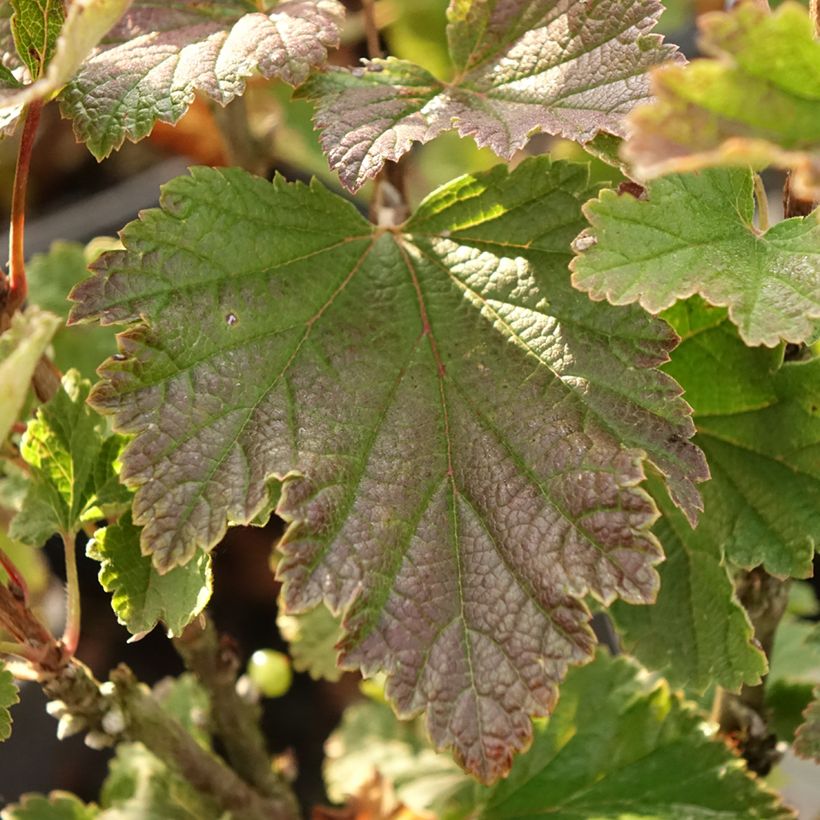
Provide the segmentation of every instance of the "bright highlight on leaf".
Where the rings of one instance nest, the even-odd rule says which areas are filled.
[[[445,83],[411,62],[393,59],[366,61],[360,69],[332,69],[314,76],[299,94],[317,101],[316,121],[331,167],[337,170],[343,183],[353,191],[377,174],[386,161],[397,161],[416,142],[427,142],[451,128],[508,159],[536,132],[542,131],[586,143],[602,132],[624,135],[623,117],[638,102],[648,99],[647,69],[675,57],[675,46],[663,45],[661,36],[649,33],[663,7],[654,0],[606,0],[593,4],[561,0],[451,0],[448,12],[448,39],[456,77]]]
[[[820,212],[782,221],[762,234],[753,224],[754,211],[753,178],[749,169],[711,169],[691,174],[672,175],[650,182],[644,199],[606,189],[583,209],[591,226],[580,235],[573,246],[579,255],[573,262],[573,284],[596,300],[605,298],[616,305],[637,302],[654,314],[672,305],[678,299],[697,293],[714,305],[729,306],[729,315],[747,344],[775,346],[783,339],[797,344],[811,337],[820,312]]]
[[[118,482],[115,465],[124,441],[117,435],[108,435],[105,422],[86,405],[91,383],[81,380],[77,371],[69,371],[63,379],[62,388],[49,402],[38,410],[36,418],[29,423],[21,444],[21,455],[30,468],[31,482],[21,510],[12,522],[9,532],[10,536],[27,544],[41,547],[55,532],[70,536],[79,530],[83,523],[104,517],[104,508],[126,505],[131,494]]]
[[[11,734],[12,719],[8,708],[14,705],[19,701],[18,691],[11,674],[0,664],[0,742],[7,740]]]
[[[51,313],[32,307],[22,313],[16,313],[12,318],[10,328],[0,336],[0,442],[4,441],[19,417],[29,391],[32,377],[39,361],[61,323],[59,318]]]
[[[269,78],[277,77],[295,86],[305,80],[310,70],[324,63],[329,49],[338,45],[343,8],[337,0],[295,0],[279,3],[269,12],[248,12],[253,3],[187,0],[171,3],[136,0],[106,41],[84,64],[80,71],[60,96],[62,115],[73,120],[76,135],[99,160],[120,147],[127,138],[135,142],[149,135],[157,121],[176,123],[187,110],[198,90],[223,106],[244,93],[246,80],[255,70]]]
[[[630,117],[631,134],[624,151],[638,173],[648,176],[691,170],[706,166],[727,164],[764,166],[769,164],[796,169],[796,188],[808,200],[820,198],[820,43],[813,35],[813,25],[806,10],[795,2],[785,2],[770,14],[755,2],[743,2],[728,13],[715,12],[699,16],[701,51],[715,58],[696,60],[686,66],[667,66],[655,70],[651,76],[655,101],[634,111]]]
[[[655,596],[660,548],[648,530],[656,509],[640,487],[644,454],[666,474],[671,491],[693,516],[699,500],[694,483],[707,475],[701,455],[687,440],[694,428],[676,382],[656,370],[676,342],[668,327],[640,311],[591,302],[569,285],[569,242],[582,225],[580,205],[589,195],[585,168],[537,157],[508,175],[504,168],[457,180],[429,197],[401,230],[376,229],[349,204],[320,187],[265,182],[237,170],[198,169],[164,187],[161,210],[149,211],[122,233],[126,251],[105,256],[95,277],[75,289],[73,321],[92,318],[134,325],[120,336],[121,356],[106,363],[92,400],[96,407],[114,415],[117,429],[137,435],[123,455],[123,479],[136,490],[133,520],[143,526],[142,545],[166,571],[219,542],[228,523],[247,523],[268,506],[270,477],[284,481],[277,513],[292,523],[281,545],[285,604],[298,613],[324,602],[345,614],[342,664],[389,674],[387,693],[403,716],[425,711],[435,745],[453,748],[465,767],[489,783],[508,771],[513,754],[530,742],[530,715],[548,713],[568,665],[587,660],[594,646],[583,596],[647,603]]]
[[[492,788],[483,788],[447,769],[447,761],[435,758],[413,727],[395,727],[382,705],[371,703],[349,708],[341,728],[328,740],[325,774],[329,793],[337,799],[379,769],[396,790],[397,798],[416,811],[427,811],[449,820],[554,817],[564,820],[680,820],[684,818],[718,818],[722,820],[785,819],[795,816],[779,802],[777,796],[745,771],[742,761],[721,741],[709,738],[701,717],[664,682],[623,658],[613,659],[601,652],[592,664],[570,672],[562,689],[561,699],[549,721],[537,721],[532,748],[515,762],[508,778]]]
[[[811,577],[813,557],[820,538],[820,358],[783,363],[783,349],[748,349],[742,342],[722,311],[687,302],[666,314],[683,341],[665,370],[685,387],[685,395],[694,408],[698,443],[706,454],[713,479],[703,486],[705,510],[696,532],[679,531],[693,549],[708,543],[720,548],[733,563],[749,569],[762,564],[769,573],[782,577]]]
[[[161,621],[172,635],[179,635],[190,622],[203,611],[211,596],[212,578],[210,557],[201,551],[187,564],[160,575],[153,565],[150,556],[142,556],[140,549],[140,529],[132,524],[130,513],[124,513],[116,523],[96,532],[93,540],[89,541],[87,555],[101,563],[99,579],[103,588],[112,594],[112,607],[118,619],[133,635],[142,637]]]

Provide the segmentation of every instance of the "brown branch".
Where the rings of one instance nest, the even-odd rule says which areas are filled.
[[[219,636],[210,621],[192,623],[174,643],[185,664],[198,678],[210,695],[216,732],[223,742],[229,760],[239,775],[265,796],[285,801],[295,811],[289,789],[282,779],[272,770],[270,757],[259,723],[261,711],[258,706],[241,698],[235,689],[240,662],[235,646],[229,638]]]
[[[375,15],[375,4],[374,0],[362,0],[362,9],[368,55],[370,59],[375,59],[383,57],[383,52],[381,47],[379,31]]]

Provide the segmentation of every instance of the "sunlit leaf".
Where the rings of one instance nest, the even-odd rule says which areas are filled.
[[[11,734],[12,719],[9,708],[19,702],[18,691],[11,674],[3,666],[0,661],[0,742],[8,739]]]

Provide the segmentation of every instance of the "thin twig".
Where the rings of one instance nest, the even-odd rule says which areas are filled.
[[[210,695],[216,732],[223,742],[228,758],[239,775],[264,795],[286,801],[290,796],[289,788],[271,767],[270,755],[259,725],[260,709],[255,705],[241,698],[236,689],[239,658],[232,641],[219,637],[211,622],[206,620],[203,624],[195,620],[174,643],[187,667],[196,675]]]
[[[758,227],[761,233],[765,233],[769,228],[769,216],[768,197],[760,174],[754,174],[754,191],[757,207],[758,223]]]
[[[73,533],[68,535],[64,534],[62,536],[64,547],[67,584],[67,612],[65,628],[62,641],[68,654],[74,656],[79,643],[81,628],[81,605],[76,553],[76,537]]]
[[[28,604],[29,593],[26,581],[22,573],[17,567],[11,558],[0,548],[0,565],[8,576],[10,584],[16,586],[15,594],[19,595],[24,603]]]
[[[39,660],[39,656],[32,651],[31,647],[21,643],[14,642],[0,641],[0,655],[15,656],[30,661],[35,661]]]
[[[362,0],[362,10],[364,18],[366,40],[369,59],[375,59],[383,57],[383,52],[381,47],[379,31],[375,14],[375,0]]]
[[[24,243],[26,198],[31,158],[37,130],[43,105],[41,101],[37,100],[29,104],[26,110],[24,126],[19,146],[13,187],[9,242],[9,275],[4,312],[7,316],[12,315],[24,302],[28,289],[25,271],[25,250]]]

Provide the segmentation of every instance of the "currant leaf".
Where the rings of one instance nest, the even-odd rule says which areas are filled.
[[[283,637],[287,642],[294,669],[300,672],[307,672],[314,680],[323,679],[335,682],[341,678],[342,671],[338,666],[336,645],[343,636],[340,619],[335,617],[323,604],[305,613],[296,615],[284,613],[284,602],[280,602],[280,608],[277,620],[277,625]]]
[[[448,11],[448,42],[456,73],[454,81],[445,83],[415,64],[395,59],[365,61],[362,68],[334,69],[314,76],[298,93],[317,102],[316,122],[328,160],[346,186],[354,191],[379,171],[386,161],[397,161],[416,142],[426,142],[451,128],[509,159],[538,130],[586,143],[602,132],[624,135],[623,116],[638,102],[648,99],[647,69],[675,57],[675,46],[662,44],[661,36],[649,33],[663,7],[654,0],[605,1],[591,6],[566,0],[451,0]]]
[[[483,788],[452,771],[419,740],[418,727],[390,727],[386,708],[374,703],[349,709],[342,727],[329,739],[325,777],[332,797],[353,789],[377,769],[394,786],[398,799],[417,812],[431,812],[448,820],[526,818],[547,814],[563,820],[622,820],[678,820],[683,817],[782,820],[794,817],[773,792],[747,772],[743,763],[724,743],[705,732],[703,718],[664,681],[624,658],[613,659],[600,652],[593,663],[570,672],[562,689],[561,700],[549,721],[537,720],[532,748],[516,761],[508,778],[492,788]]]
[[[696,440],[707,455],[713,478],[703,489],[705,511],[696,533],[686,535],[690,543],[714,542],[733,563],[750,569],[761,564],[772,574],[783,577],[811,577],[813,558],[820,536],[820,358],[783,362],[783,349],[746,348],[723,312],[693,302],[682,304],[666,314],[683,340],[665,369],[682,384],[693,407],[698,433]]]
[[[576,239],[573,284],[595,299],[605,298],[618,305],[637,301],[653,314],[697,292],[714,305],[728,306],[730,315],[747,344],[775,346],[783,339],[797,343],[810,337],[820,316],[820,212],[783,221],[761,234],[753,225],[754,210],[753,179],[749,169],[710,169],[697,173],[666,176],[650,183],[644,199],[606,189],[583,209],[591,225]]]
[[[12,719],[9,708],[19,702],[18,691],[11,673],[6,670],[0,661],[0,742],[7,740],[11,734]]]
[[[48,795],[26,794],[22,796],[19,803],[7,805],[0,815],[3,820],[94,820],[99,817],[99,810],[94,804],[86,805],[77,797],[70,793],[62,791],[53,791]]]
[[[211,560],[207,554],[200,551],[187,565],[176,567],[161,576],[153,566],[150,556],[143,556],[140,549],[140,529],[133,524],[130,513],[126,511],[116,523],[97,532],[86,548],[88,556],[100,562],[99,580],[105,591],[113,593],[112,607],[118,619],[132,634],[140,637],[149,632],[161,621],[172,635],[179,635],[189,623],[203,611],[211,596],[212,586]]]
[[[655,596],[660,547],[647,530],[657,513],[640,484],[644,452],[669,476],[669,484],[693,514],[699,498],[694,483],[707,474],[701,455],[687,440],[693,425],[677,384],[656,370],[677,341],[666,325],[639,311],[592,303],[568,282],[569,241],[581,223],[580,204],[588,195],[587,168],[536,157],[509,174],[504,167],[456,181],[429,197],[401,230],[371,226],[350,204],[320,187],[267,182],[240,171],[200,169],[165,186],[161,205],[123,231],[124,252],[104,256],[95,277],[75,289],[73,321],[92,318],[134,325],[119,337],[121,356],[106,363],[91,402],[136,438],[123,453],[123,479],[135,489],[134,521],[143,525],[142,547],[164,571],[217,544],[229,522],[248,522],[268,506],[270,477],[284,482],[276,513],[289,522],[278,569],[288,609],[304,613],[324,601],[334,613],[345,612],[342,665],[389,672],[388,693],[402,715],[425,711],[436,746],[454,746],[462,764],[488,782],[502,775],[530,736],[530,714],[548,713],[568,664],[586,660],[594,645],[582,596],[648,602]]]
[[[53,314],[36,308],[30,308],[23,313],[16,313],[12,318],[10,326],[0,337],[0,442],[5,440],[19,416],[29,393],[31,381],[37,365],[61,323],[59,318]]]
[[[65,20],[65,11],[63,3],[50,0],[11,0],[10,4],[13,10],[11,21],[11,29],[17,53],[22,61],[27,67],[32,78],[36,79],[41,76],[53,56],[58,36]]]
[[[713,12],[698,16],[701,51],[715,58],[696,60],[686,66],[664,66],[652,72],[652,90],[656,101],[638,108],[630,115],[631,135],[624,152],[639,173],[648,176],[691,170],[712,165],[774,165],[796,169],[796,188],[804,198],[811,200],[820,197],[820,43],[814,37],[813,26],[807,11],[795,2],[784,2],[773,13],[756,3],[738,3],[729,13]]]
[[[661,586],[656,602],[652,607],[630,607],[615,601],[610,611],[627,650],[650,669],[662,670],[671,683],[699,693],[714,684],[735,692],[743,684],[756,685],[767,671],[766,655],[752,641],[754,632],[746,612],[737,600],[732,580],[724,563],[721,545],[712,539],[713,531],[703,524],[713,511],[707,506],[699,526],[694,531],[671,503],[659,482],[650,481],[649,486],[662,515],[653,529],[665,549],[666,559],[659,567]],[[668,639],[674,633],[674,642]]]
[[[336,0],[295,0],[279,3],[269,12],[249,12],[247,3],[224,0],[181,0],[172,4],[159,4],[150,0],[136,0],[100,48],[85,62],[80,71],[60,95],[62,115],[73,120],[75,134],[99,160],[121,146],[126,138],[135,142],[149,135],[157,121],[176,123],[188,109],[198,90],[223,106],[244,93],[246,80],[256,69],[267,78],[277,77],[295,86],[305,80],[310,70],[324,63],[329,49],[338,45],[344,7]]]
[[[21,443],[21,455],[30,468],[31,478],[22,508],[12,522],[9,531],[10,536],[27,544],[40,546],[55,533],[69,535],[77,532],[84,522],[104,517],[104,508],[124,506],[130,499],[130,493],[119,483],[115,466],[124,442],[118,435],[108,435],[105,422],[85,404],[90,391],[90,383],[81,379],[76,371],[69,371],[62,380],[62,387],[50,401],[38,410],[36,418],[29,423]]]
[[[794,747],[797,754],[807,759],[820,763],[820,686],[814,690],[814,699],[804,713],[805,722],[799,727],[795,736]]]

